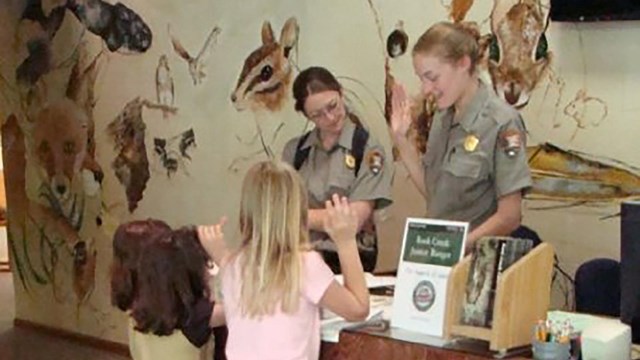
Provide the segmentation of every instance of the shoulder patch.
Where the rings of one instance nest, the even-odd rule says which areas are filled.
[[[523,146],[523,134],[520,130],[511,128],[512,129],[507,129],[501,132],[499,136],[499,142],[502,149],[508,157],[515,157],[522,148]]]
[[[382,170],[384,163],[384,156],[381,151],[377,150],[372,150],[367,153],[366,160],[368,166],[371,172],[375,175],[379,174]]]

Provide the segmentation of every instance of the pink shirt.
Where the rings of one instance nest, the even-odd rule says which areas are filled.
[[[221,283],[225,316],[229,332],[226,348],[226,353],[229,360],[244,359],[284,360],[295,359],[315,360],[319,358],[320,342],[320,315],[318,303],[331,283],[334,279],[334,275],[317,252],[305,252],[302,257],[303,261],[302,283],[298,311],[292,315],[281,312],[278,305],[273,315],[250,319],[242,316],[239,306],[239,300],[241,281],[238,275],[240,270],[238,261],[234,260],[223,269]]]

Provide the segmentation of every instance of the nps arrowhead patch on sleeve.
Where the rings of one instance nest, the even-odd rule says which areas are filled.
[[[366,157],[366,161],[371,172],[375,175],[379,174],[382,170],[384,163],[384,157],[382,153],[378,150],[373,150],[368,153]]]
[[[499,138],[499,142],[500,146],[507,156],[507,157],[512,158],[516,156],[521,150],[523,146],[523,134],[520,130],[516,129],[508,129],[500,133]]]

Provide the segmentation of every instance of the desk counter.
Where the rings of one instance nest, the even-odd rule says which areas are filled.
[[[487,342],[468,340],[461,340],[453,342],[447,342],[443,340],[399,329],[385,329],[381,331],[364,328],[342,330],[338,343],[322,342],[321,355],[321,360],[340,359],[364,359],[368,360],[383,359],[418,359],[441,360],[447,359],[456,360],[470,360],[493,359],[498,358],[498,353],[489,351]],[[501,358],[516,359],[530,359],[531,352],[529,346],[507,354]]]

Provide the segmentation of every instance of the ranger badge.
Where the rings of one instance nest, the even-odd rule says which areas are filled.
[[[464,143],[464,147],[467,152],[474,152],[479,142],[479,140],[476,136],[472,135],[468,135],[465,139]]]
[[[356,164],[355,157],[350,153],[346,153],[345,156],[345,165],[350,169],[354,169]]]

